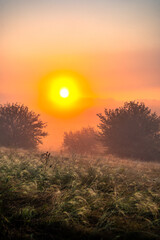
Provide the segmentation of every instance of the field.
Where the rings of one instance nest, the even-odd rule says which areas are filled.
[[[61,154],[52,153],[48,160],[46,156],[41,156],[41,152],[32,152],[20,150],[6,149],[0,149],[0,228],[1,238],[6,240],[11,239],[31,239],[36,240],[40,239],[55,240],[69,239],[86,240],[95,239],[99,240],[112,239],[116,240],[121,239],[126,240],[131,239],[160,239],[160,164],[156,163],[149,163],[115,158],[112,156],[101,157],[65,156]]]

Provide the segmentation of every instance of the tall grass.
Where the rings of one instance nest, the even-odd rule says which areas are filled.
[[[160,164],[156,163],[147,163],[115,158],[111,156],[90,158],[84,157],[68,157],[55,154],[51,154],[47,159],[38,152],[29,152],[21,150],[17,151],[13,150],[1,149],[0,152],[0,228],[2,239],[134,239],[134,234],[141,239],[159,239],[160,231]]]

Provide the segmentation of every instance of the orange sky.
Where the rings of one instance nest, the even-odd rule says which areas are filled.
[[[26,104],[33,110],[41,113],[42,120],[47,121],[50,135],[45,141],[45,147],[52,148],[59,146],[62,140],[64,131],[75,130],[88,125],[95,126],[98,121],[96,113],[103,110],[106,107],[115,107],[127,100],[144,99],[152,105],[158,102],[153,102],[153,100],[160,100],[160,42],[159,17],[160,3],[155,0],[150,0],[128,1],[124,0],[102,1],[92,1],[88,0],[79,2],[58,0],[34,1],[2,1],[0,19],[1,24],[0,33],[0,99],[2,103],[9,102],[18,102]],[[39,92],[38,87],[39,82],[47,76],[55,72],[64,70],[70,71],[82,76],[78,82],[90,89],[86,98],[93,100],[91,104],[86,105],[83,109],[75,114],[70,110],[70,118],[59,117],[44,110],[38,103]],[[92,93],[92,98],[89,92]]]

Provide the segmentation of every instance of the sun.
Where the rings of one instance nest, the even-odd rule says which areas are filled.
[[[52,78],[50,80],[48,88],[48,99],[54,108],[57,108],[64,111],[67,109],[72,109],[80,97],[80,87],[75,76],[71,75],[72,74],[60,73],[62,74],[58,74]]]
[[[60,91],[60,96],[63,98],[67,98],[69,95],[69,90],[66,88],[62,88]]]
[[[94,97],[89,85],[85,78],[79,74],[71,71],[56,71],[44,77],[39,83],[39,88],[38,103],[41,109],[47,113],[54,116],[62,118],[69,118],[78,114],[84,110],[92,105]]]

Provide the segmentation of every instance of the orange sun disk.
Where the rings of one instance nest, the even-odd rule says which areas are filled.
[[[41,109],[45,112],[51,115],[62,118],[69,118],[76,115],[81,113],[84,110],[92,106],[94,99],[94,95],[87,81],[81,76],[72,72],[66,71],[58,71],[54,73],[53,73],[41,80],[39,84],[38,95],[38,104]]]

